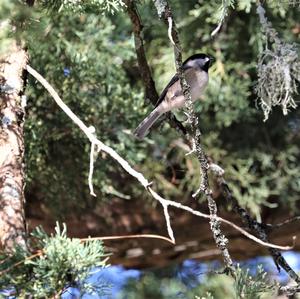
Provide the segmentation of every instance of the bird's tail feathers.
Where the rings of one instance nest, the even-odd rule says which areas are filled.
[[[155,109],[140,123],[134,132],[134,134],[138,139],[142,139],[148,134],[149,130],[152,126],[162,114]]]

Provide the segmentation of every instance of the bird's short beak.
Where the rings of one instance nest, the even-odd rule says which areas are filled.
[[[209,56],[210,62],[210,64],[213,64],[216,60],[213,56]]]

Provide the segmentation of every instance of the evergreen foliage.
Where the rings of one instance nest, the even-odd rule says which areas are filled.
[[[274,292],[276,284],[271,284],[267,276],[267,274],[260,265],[257,267],[257,271],[255,275],[251,275],[249,272],[249,269],[242,269],[238,266],[236,273],[236,277],[234,282],[234,286],[236,298],[254,299],[258,299],[262,298],[263,293]]]
[[[101,293],[103,289],[103,285],[94,286],[85,282],[92,269],[96,267],[104,267],[106,263],[105,255],[102,242],[97,240],[93,241],[81,242],[80,239],[72,239],[68,238],[65,224],[61,227],[57,224],[54,235],[48,236],[40,227],[31,233],[32,239],[28,246],[29,250],[17,247],[13,253],[8,255],[2,253],[0,257],[0,290],[5,292],[17,298],[26,298],[34,294],[34,298],[47,298],[56,295],[60,295],[69,287],[76,287],[80,288],[82,292]]]
[[[71,14],[87,12],[88,13],[114,13],[120,10],[120,8],[124,6],[124,2],[121,0],[91,0],[87,1],[79,0],[41,0],[42,6],[52,11],[57,11],[59,12],[64,11]]]
[[[116,27],[110,19],[104,16],[100,18],[95,14],[90,14],[79,16],[62,12],[48,17],[41,17],[42,29],[40,33],[29,36],[29,49],[32,59],[32,64],[54,85],[65,101],[85,122],[94,126],[101,136],[101,140],[114,148],[129,160],[140,161],[146,157],[142,150],[145,146],[129,137],[128,130],[137,119],[143,117],[145,110],[142,106],[142,92],[135,87],[131,85],[123,66],[129,64],[134,60],[134,51],[133,44],[131,39],[113,37]],[[28,89],[28,108],[29,114],[26,129],[28,152],[27,151],[28,183],[36,187],[52,201],[51,208],[56,214],[60,214],[66,207],[80,209],[89,201],[89,191],[87,185],[87,180],[89,152],[89,144],[82,134],[57,107],[45,90],[30,78],[31,83]],[[115,194],[117,187],[111,182],[118,178],[117,165],[102,155],[100,164],[96,164],[94,182],[98,195],[101,200],[101,193],[108,198]],[[41,38],[48,41],[37,46],[36,41]],[[134,102],[137,113],[131,113]],[[67,200],[61,201],[60,193]],[[88,199],[78,201],[78,197]],[[49,180],[53,182],[49,187]],[[53,158],[53,163],[48,163]],[[40,37],[46,33],[46,37]]]

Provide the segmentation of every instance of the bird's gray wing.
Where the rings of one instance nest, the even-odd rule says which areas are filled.
[[[155,107],[157,107],[164,99],[170,87],[179,80],[179,78],[177,74],[173,76],[173,77],[164,89],[160,95],[156,103]]]
[[[175,83],[179,80],[179,76],[176,74],[175,74],[167,85],[162,92],[158,99],[156,103],[155,108],[163,101],[167,93],[169,88]],[[183,64],[183,71],[185,71],[190,68],[191,68],[190,66],[185,64],[185,61]]]

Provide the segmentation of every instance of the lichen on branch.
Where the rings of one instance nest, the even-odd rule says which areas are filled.
[[[265,49],[260,54],[257,67],[258,80],[255,89],[259,103],[264,113],[264,121],[267,120],[271,111],[273,106],[281,106],[284,116],[288,113],[289,109],[297,107],[295,96],[297,93],[297,81],[300,82],[300,67],[299,46],[295,44],[286,43],[279,38],[278,34],[267,19],[265,15],[265,10],[259,2],[257,9],[257,12],[261,25],[262,32],[265,36]]]

